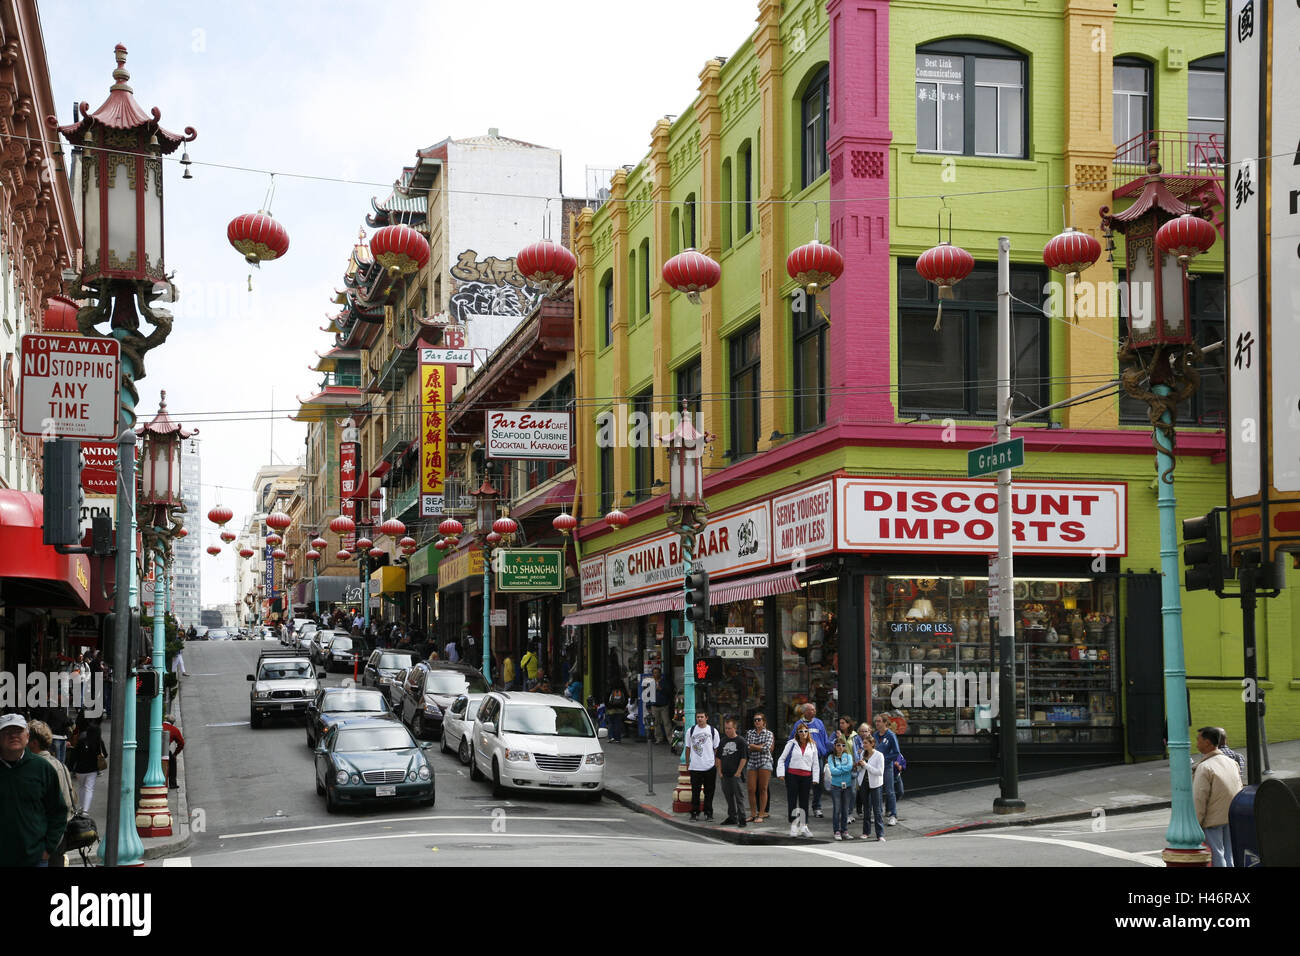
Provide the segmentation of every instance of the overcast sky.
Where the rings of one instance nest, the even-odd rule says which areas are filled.
[[[611,168],[641,160],[658,117],[685,112],[694,99],[702,66],[711,56],[731,56],[752,33],[758,6],[754,0],[552,0],[321,2],[270,1],[225,3],[40,0],[42,23],[60,122],[70,123],[73,104],[87,100],[95,110],[108,95],[115,43],[125,44],[135,97],[145,109],[160,108],[162,126],[177,132],[193,125],[200,136],[188,146],[194,179],[182,182],[178,165],[166,163],[166,263],[182,292],[171,337],[146,357],[146,378],[139,384],[142,418],[152,417],[164,388],[172,415],[201,431],[204,514],[218,502],[233,508],[240,527],[253,505],[251,485],[258,467],[268,462],[293,464],[302,456],[305,427],[286,420],[299,398],[314,394],[320,375],[307,369],[333,338],[320,331],[372,195],[382,198],[417,148],[498,128],[503,135],[562,150],[565,195],[584,195],[584,167]],[[248,292],[248,267],[226,241],[225,228],[233,216],[262,209],[271,180],[265,173],[216,168],[205,163],[351,180],[352,184],[276,177],[272,212],[291,234],[288,256],[260,268]],[[203,554],[203,606],[233,601],[234,556],[228,547],[217,560]],[[221,543],[204,517],[200,544]]]

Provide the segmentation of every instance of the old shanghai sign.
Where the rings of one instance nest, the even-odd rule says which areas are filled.
[[[571,454],[571,418],[570,413],[500,410],[487,412],[487,450],[489,458],[569,460]]]
[[[535,550],[505,550],[498,552],[497,575],[497,590],[505,592],[558,592],[564,590],[563,552],[559,550]]]
[[[20,433],[29,437],[58,437],[113,440],[117,438],[120,362],[120,342],[111,338],[25,334],[21,339],[22,367],[20,386]]]

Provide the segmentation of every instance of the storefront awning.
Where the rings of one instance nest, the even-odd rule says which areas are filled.
[[[28,607],[89,609],[90,605],[90,566],[87,557],[81,554],[63,555],[42,541],[43,501],[41,494],[4,489],[0,493],[0,598],[4,604]]]
[[[584,609],[567,616],[562,623],[566,626],[575,626],[671,611],[681,611],[684,607],[684,594],[680,591],[661,593],[647,597]],[[712,585],[710,589],[710,604],[717,605],[760,598],[799,590],[799,572],[789,569]]]
[[[369,591],[370,595],[404,593],[406,589],[406,568],[396,566],[383,566],[371,573],[369,581]]]

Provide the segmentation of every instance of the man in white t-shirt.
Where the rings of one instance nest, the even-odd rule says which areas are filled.
[[[700,814],[700,796],[702,790],[704,798],[703,813],[706,821],[713,821],[713,800],[716,784],[716,750],[720,742],[718,732],[708,724],[708,714],[700,710],[696,715],[696,723],[686,732],[685,741],[691,784],[691,806],[690,821],[698,821]]]

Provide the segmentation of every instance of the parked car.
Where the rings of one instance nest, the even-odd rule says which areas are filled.
[[[469,765],[471,757],[469,740],[480,703],[485,695],[480,693],[459,696],[445,713],[442,728],[440,749],[444,753],[456,753],[462,764]]]
[[[329,646],[337,636],[343,636],[346,632],[334,630],[322,630],[312,634],[310,651],[312,659],[318,666],[325,666]]]
[[[207,631],[206,639],[211,641],[230,640],[233,636],[230,631],[224,628],[212,628]]]
[[[412,799],[424,806],[434,805],[436,795],[433,765],[425,751],[432,744],[418,744],[404,726],[392,720],[359,720],[343,722],[330,728],[315,751],[315,776],[317,794],[325,796],[327,811],[334,814],[343,803],[357,804]]]
[[[311,656],[313,641],[317,633],[314,631],[304,635],[298,635],[295,637],[297,649]]]
[[[408,669],[416,663],[416,654],[412,650],[376,649],[371,652],[361,676],[362,686],[374,686],[386,692],[388,687],[397,673]]]
[[[583,793],[591,800],[599,800],[603,792],[605,760],[594,724],[583,705],[557,695],[498,691],[488,693],[480,703],[472,731],[470,775],[474,780],[491,779],[495,797],[503,797],[508,788],[567,791]]]
[[[395,714],[400,716],[405,680],[410,668],[400,670],[390,679],[389,683],[383,690]]]
[[[339,635],[333,640],[324,656],[326,669],[332,672],[337,669],[347,671],[351,671],[364,660],[371,650],[370,644],[364,638],[351,635]]]
[[[267,718],[283,716],[300,716],[305,714],[320,688],[320,680],[323,676],[306,656],[290,651],[264,651],[259,657],[255,674],[246,675],[253,686],[250,690],[250,726],[258,729]]]
[[[386,699],[377,691],[352,687],[329,687],[319,689],[307,707],[306,731],[308,748],[315,747],[329,728],[341,720],[368,718],[396,719]]]
[[[400,715],[418,739],[441,733],[444,714],[458,696],[469,693],[485,693],[490,689],[479,670],[465,664],[434,661],[424,661],[409,669],[404,680]]]

